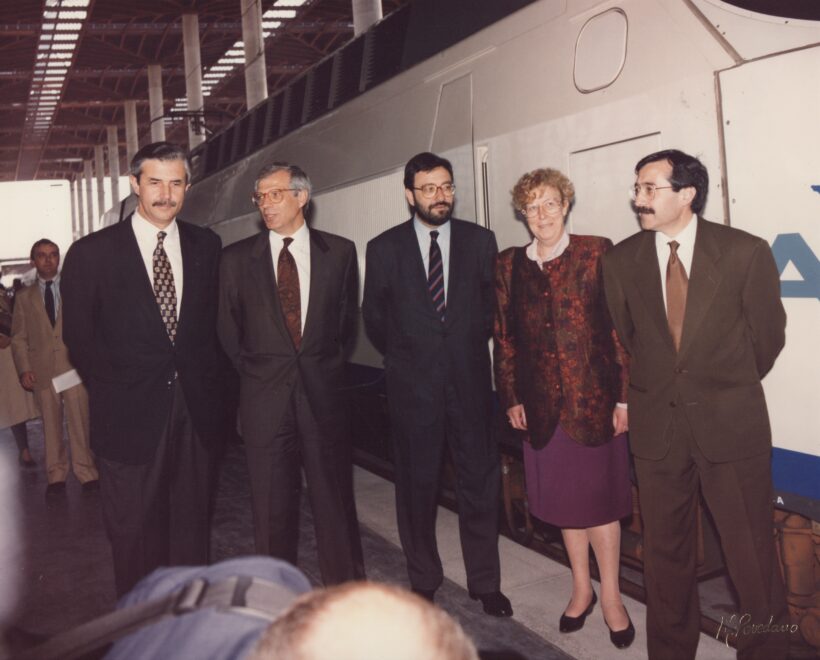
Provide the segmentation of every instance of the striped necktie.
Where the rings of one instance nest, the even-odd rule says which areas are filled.
[[[428,279],[428,287],[434,306],[443,323],[445,317],[445,307],[444,276],[441,250],[437,241],[439,235],[439,231],[431,231],[430,236],[431,240],[429,254]]]

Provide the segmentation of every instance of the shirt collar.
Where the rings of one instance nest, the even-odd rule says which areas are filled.
[[[672,240],[676,241],[679,245],[678,249],[693,250],[697,229],[697,216],[693,213],[690,220],[680,233],[674,237],[670,237],[661,231],[656,231],[655,236],[656,248],[666,250],[668,249],[668,245]]]
[[[438,241],[449,240],[451,232],[451,223],[449,220],[441,225],[431,228],[421,222],[418,217],[414,215],[413,223],[417,236],[425,236],[429,240],[431,231],[439,231]]]
[[[273,245],[278,245],[280,249],[283,246],[285,238],[293,238],[292,248],[302,249],[309,245],[309,241],[310,235],[307,223],[303,223],[292,235],[288,236],[280,234],[272,230],[269,230],[269,235]]]
[[[166,238],[174,239],[178,233],[178,226],[175,217],[168,226],[163,229],[158,228],[140,215],[139,211],[135,210],[133,214],[132,225],[134,231],[137,236],[146,240],[149,236],[156,242],[158,232],[163,231],[166,233]]]
[[[542,260],[538,254],[537,238],[532,241],[527,247],[525,253],[528,258],[535,262],[540,266],[561,256],[569,245],[570,241],[570,235],[565,229],[557,243],[553,246],[546,258]]]
[[[50,280],[46,280],[42,279],[39,274],[35,276],[41,288],[45,289],[47,281],[50,281],[59,287],[60,275],[59,271],[55,276],[55,277]]]

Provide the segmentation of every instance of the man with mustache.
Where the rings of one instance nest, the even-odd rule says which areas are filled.
[[[362,311],[367,334],[384,356],[395,473],[398,526],[412,589],[432,601],[443,579],[442,564],[436,547],[435,522],[440,468],[446,445],[449,449],[455,467],[461,542],[471,598],[481,600],[485,612],[495,616],[511,616],[511,603],[501,592],[497,542],[500,477],[499,455],[490,431],[492,396],[488,343],[494,318],[494,263],[498,248],[493,233],[473,223],[452,218],[455,188],[450,161],[430,153],[419,153],[406,164],[404,176],[405,196],[415,217],[377,236],[368,244]]]
[[[675,149],[647,155],[635,167],[634,206],[644,230],[622,242],[604,256],[605,286],[609,308],[621,341],[630,354],[629,417],[631,451],[634,455],[644,530],[644,574],[646,586],[648,651],[650,659],[694,659],[699,637],[700,613],[696,580],[697,506],[700,493],[715,521],[730,576],[739,597],[739,617],[747,614],[756,634],[741,630],[737,636],[738,658],[768,660],[787,657],[788,635],[762,628],[777,630],[788,616],[773,540],[772,522],[771,433],[761,380],[772,367],[783,345],[786,316],[781,302],[778,270],[766,241],[728,226],[708,222],[702,216],[708,190],[708,172],[699,160]]]
[[[222,427],[223,402],[216,325],[220,238],[212,231],[178,219],[189,184],[190,168],[185,150],[165,141],[144,146],[131,161],[130,187],[139,200],[136,210],[125,220],[82,238],[71,247],[64,263],[62,292],[65,302],[64,339],[90,393],[91,441],[99,466],[103,518],[112,549],[117,594],[124,594],[142,577],[161,565],[207,564],[210,532],[209,499],[213,446]]]

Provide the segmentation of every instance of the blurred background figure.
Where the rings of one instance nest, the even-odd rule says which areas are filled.
[[[631,514],[626,399],[628,385],[627,356],[617,341],[607,309],[602,280],[601,257],[613,244],[603,237],[568,235],[564,225],[574,198],[574,186],[566,176],[554,169],[538,169],[521,177],[512,192],[514,206],[525,218],[534,240],[527,246],[507,249],[499,255],[496,272],[497,312],[494,337],[496,387],[511,428],[529,433],[523,449],[530,512],[539,519],[561,528],[573,575],[573,596],[558,625],[562,633],[581,630],[597,599],[590,580],[589,545],[593,547],[601,576],[602,607],[612,643],[620,649],[630,645],[636,633],[622,602],[619,589],[620,519]]]
[[[0,429],[10,428],[17,446],[19,464],[24,467],[32,467],[37,466],[31,455],[28,443],[26,421],[39,416],[32,393],[26,391],[19,382],[10,347],[13,304],[13,298],[2,284],[0,284]]]

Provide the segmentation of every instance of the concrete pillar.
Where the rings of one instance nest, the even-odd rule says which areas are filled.
[[[242,36],[244,45],[245,69],[246,103],[249,110],[265,100],[268,96],[263,32],[262,27],[262,15],[260,0],[241,0],[242,24]]]
[[[162,82],[161,65],[157,64],[150,64],[148,68],[149,107],[151,142],[165,141],[164,108]]]
[[[76,202],[78,214],[78,219],[77,228],[78,232],[77,237],[81,237],[85,235],[84,226],[84,211],[82,189],[82,176],[77,176],[74,180],[74,191],[76,195]]]
[[[108,161],[111,190],[111,207],[118,205],[120,200],[119,195],[120,161],[118,134],[117,125],[109,125],[106,127],[108,142]]]
[[[182,16],[184,54],[184,63],[186,90],[187,106],[188,112],[203,112],[204,106],[202,88],[202,71],[201,62],[198,15],[194,13],[187,13]],[[204,117],[188,119],[189,148],[192,149],[205,141]]]
[[[354,36],[357,36],[365,31],[376,22],[382,19],[383,15],[381,3],[381,0],[352,0],[352,9],[354,29]]]
[[[85,197],[87,213],[86,234],[92,233],[94,226],[93,219],[94,215],[93,204],[93,194],[92,179],[93,175],[92,170],[92,163],[91,159],[84,159],[84,175],[86,188]]]
[[[132,100],[124,101],[125,130],[126,140],[126,149],[127,167],[129,167],[134,156],[139,149],[138,129],[136,101]]]
[[[105,188],[104,190],[105,176],[104,145],[100,144],[94,146],[94,167],[96,176],[97,188],[97,193],[98,211],[91,226],[99,226],[99,222],[102,215],[106,211],[105,200]]]
[[[69,180],[69,187],[71,211],[72,240],[76,240],[79,236],[79,232],[77,222],[77,201],[75,195],[75,181],[73,178]]]

